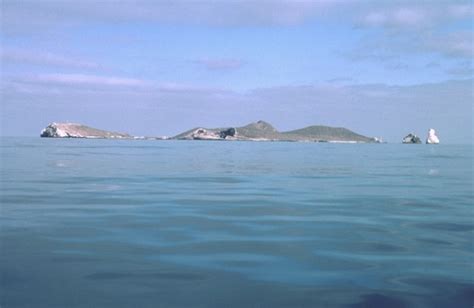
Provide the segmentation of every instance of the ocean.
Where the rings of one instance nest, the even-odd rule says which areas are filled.
[[[337,144],[324,143],[107,140],[18,138],[2,138],[1,143],[0,275],[0,304],[2,308],[19,307],[472,307],[474,303],[474,271],[473,154],[471,145]]]

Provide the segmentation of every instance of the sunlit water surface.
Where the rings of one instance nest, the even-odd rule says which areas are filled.
[[[1,160],[0,307],[6,307],[391,307],[472,307],[474,298],[473,269],[473,214],[472,147],[456,145],[348,144],[96,140],[21,138],[4,138],[1,142]]]

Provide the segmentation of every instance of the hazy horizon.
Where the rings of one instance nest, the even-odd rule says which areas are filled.
[[[203,2],[183,1],[81,1],[7,1],[1,2],[1,136],[36,136],[50,122],[75,122],[102,129],[125,132],[139,136],[175,135],[196,126],[211,127],[240,126],[262,119],[283,131],[314,125],[345,127],[363,135],[378,137],[390,142],[398,142],[411,131],[424,139],[429,128],[436,128],[442,143],[473,143],[472,106],[474,86],[473,67],[474,46],[473,31],[474,4],[470,1],[255,1]]]

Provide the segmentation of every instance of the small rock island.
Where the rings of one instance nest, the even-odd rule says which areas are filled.
[[[409,133],[408,135],[403,138],[402,143],[407,144],[420,144],[422,143],[420,138],[415,134],[413,133]]]
[[[413,133],[410,133],[402,139],[402,143],[407,144],[420,144],[422,143],[421,139],[417,135]],[[440,142],[435,130],[431,128],[428,132],[428,135],[426,140],[426,144],[439,144],[439,142]]]
[[[322,142],[345,143],[376,143],[380,142],[377,138],[373,138],[364,136],[342,127],[333,127],[317,125],[290,131],[280,132],[270,124],[264,121],[258,121],[241,127],[213,128],[208,128],[198,127],[184,132],[168,139],[175,140],[211,140],[234,141],[283,141],[306,142]],[[72,123],[50,123],[41,133],[41,137],[64,138],[109,138],[132,139],[144,139],[141,137],[134,137],[128,134],[113,132],[92,128],[84,125]],[[155,139],[164,139],[162,138],[152,138]]]
[[[435,129],[431,128],[430,130],[429,128],[428,136],[426,140],[426,144],[439,144],[440,141],[439,140],[438,135],[437,137]]]

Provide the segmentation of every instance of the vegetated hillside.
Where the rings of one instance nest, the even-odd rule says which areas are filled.
[[[264,121],[257,121],[259,122],[251,123],[245,126],[236,128],[238,136],[243,137],[255,139],[280,139],[281,135],[272,125]]]
[[[331,141],[335,142],[339,141],[344,142],[375,142],[375,138],[370,138],[356,133],[348,129],[344,128],[333,127],[317,125],[291,131],[284,132],[280,132],[267,122],[263,121],[258,121],[244,126],[235,128],[236,134],[230,139],[222,138],[228,140],[258,140],[291,141],[309,141],[320,142]],[[172,139],[184,139],[188,140],[197,139],[193,134],[199,129],[203,129],[207,131],[210,139],[215,140],[215,134],[213,137],[213,133],[218,133],[228,129],[229,128],[213,128],[209,129],[205,128],[194,128],[176,136]],[[200,135],[198,140],[205,140],[206,136]]]
[[[345,141],[368,142],[374,142],[375,140],[371,138],[358,134],[348,129],[340,127],[332,127],[319,125],[315,125],[295,130],[284,132],[281,134],[289,137],[289,139],[301,140],[324,141]]]

